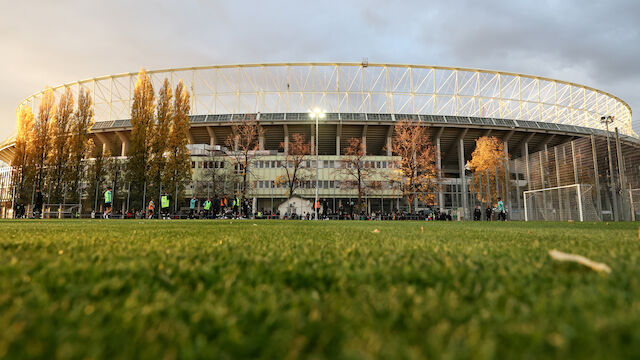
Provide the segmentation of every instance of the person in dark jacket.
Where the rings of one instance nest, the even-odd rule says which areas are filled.
[[[36,218],[40,218],[42,213],[43,201],[43,197],[41,192],[39,188],[36,189],[35,198],[35,202],[34,206],[33,215]]]
[[[487,221],[491,221],[492,214],[493,212],[493,208],[492,210],[491,205],[487,205],[487,207],[485,211],[486,219]]]

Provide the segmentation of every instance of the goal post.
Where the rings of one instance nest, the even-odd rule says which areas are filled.
[[[588,184],[574,184],[526,191],[523,192],[525,221],[599,221],[600,217],[597,212],[592,193],[592,185]]]

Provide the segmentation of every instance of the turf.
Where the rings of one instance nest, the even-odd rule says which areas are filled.
[[[48,221],[0,221],[0,358],[14,359],[33,358],[159,359],[186,358],[500,358],[640,358],[640,246],[637,223],[586,224],[578,223],[506,223],[239,221],[52,220]],[[577,265],[553,262],[547,252],[551,249],[577,253],[608,264],[613,271],[607,276]]]

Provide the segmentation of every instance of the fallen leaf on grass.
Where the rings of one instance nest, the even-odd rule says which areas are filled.
[[[583,256],[579,255],[565,253],[554,249],[549,251],[549,255],[555,260],[560,261],[566,261],[578,263],[585,266],[590,268],[595,271],[600,272],[610,273],[611,271],[610,267],[607,264],[595,262]]]
[[[254,223],[254,224],[251,225],[256,226],[258,225]]]
[[[374,233],[380,233],[380,230],[379,229],[375,229],[371,232]]]
[[[424,226],[421,227],[421,232],[424,233]]]

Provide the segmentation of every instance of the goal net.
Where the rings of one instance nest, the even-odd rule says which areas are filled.
[[[597,212],[592,192],[592,186],[588,184],[575,184],[571,185],[526,191],[524,193],[524,199],[525,221],[601,221],[600,217]]]
[[[634,221],[640,220],[640,188],[636,188],[638,189],[631,189],[627,190],[629,200],[631,215],[631,220]]]

